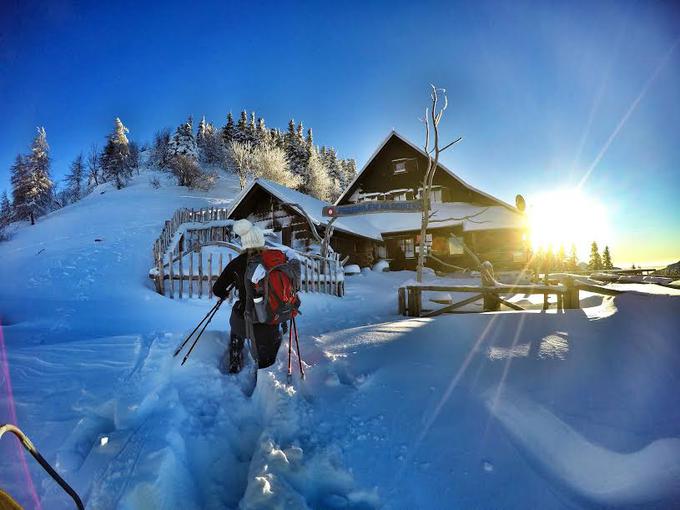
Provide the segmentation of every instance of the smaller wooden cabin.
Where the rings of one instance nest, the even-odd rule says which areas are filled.
[[[232,219],[245,218],[262,228],[272,230],[280,243],[300,251],[317,250],[309,221],[312,221],[319,235],[323,236],[329,219],[322,216],[322,210],[327,204],[315,198],[265,179],[256,179],[239,195],[230,209],[228,217]],[[382,243],[380,233],[360,218],[344,218],[335,222],[331,245],[335,251],[350,258],[350,262],[365,266],[371,265],[375,257],[375,246]],[[299,208],[303,210],[307,217],[299,212]]]

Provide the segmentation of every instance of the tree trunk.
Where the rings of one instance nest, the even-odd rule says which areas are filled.
[[[31,225],[34,225],[35,223],[34,212],[32,211],[31,210],[30,215]]]

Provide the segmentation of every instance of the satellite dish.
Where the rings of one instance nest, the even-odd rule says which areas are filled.
[[[522,212],[524,212],[526,208],[526,202],[524,198],[521,194],[517,194],[515,200],[517,209]]]

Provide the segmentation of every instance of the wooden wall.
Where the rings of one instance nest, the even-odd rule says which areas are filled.
[[[350,203],[350,197],[360,187],[363,193],[385,192],[397,189],[417,189],[421,186],[423,175],[428,163],[426,157],[394,134],[370,163],[358,180],[352,187],[341,202],[343,204]],[[496,202],[483,195],[468,188],[441,168],[436,172],[433,184],[444,186],[446,190],[443,200],[453,202],[467,202],[485,205],[498,205]],[[394,174],[393,160],[404,158],[415,158],[417,162],[417,171],[412,170],[416,165],[409,164],[409,171],[401,174]]]

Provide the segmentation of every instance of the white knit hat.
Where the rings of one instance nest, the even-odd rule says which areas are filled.
[[[265,245],[264,233],[259,227],[255,226],[249,221],[245,219],[242,219],[235,222],[233,226],[233,230],[241,239],[241,244],[244,249],[255,248],[263,248]]]

